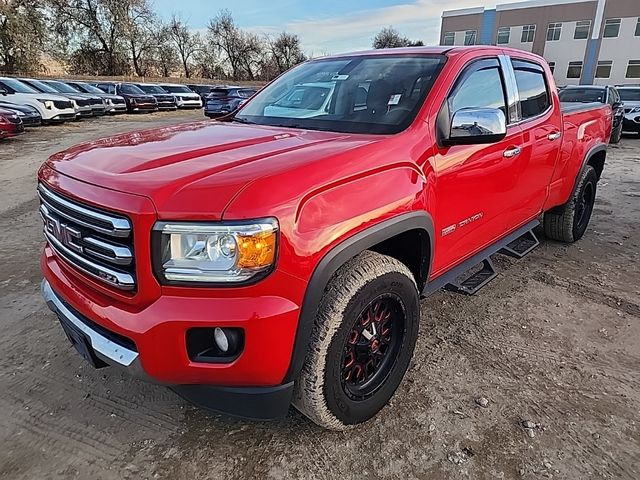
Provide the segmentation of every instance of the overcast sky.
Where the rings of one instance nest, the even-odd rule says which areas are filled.
[[[443,10],[481,6],[495,7],[496,0],[417,0],[413,1],[389,0],[271,0],[239,0],[235,2],[203,0],[153,0],[157,11],[167,19],[175,12],[195,29],[205,29],[210,18],[223,8],[229,9],[239,26],[260,33],[275,33],[285,30],[299,35],[305,52],[314,56],[329,53],[335,53],[370,48],[372,37],[383,27],[391,25],[403,34],[414,40],[421,40],[428,44],[436,44],[439,38],[440,18]]]

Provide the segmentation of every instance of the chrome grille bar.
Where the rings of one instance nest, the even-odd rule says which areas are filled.
[[[39,184],[38,191],[41,201],[47,205],[49,209],[58,215],[74,222],[82,226],[93,229],[101,233],[117,237],[128,237],[131,232],[131,223],[127,218],[115,216],[89,209],[70,201]],[[67,210],[73,212],[73,214],[67,212]]]

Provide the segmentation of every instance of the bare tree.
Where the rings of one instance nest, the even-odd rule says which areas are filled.
[[[128,73],[129,67],[125,52],[122,48],[122,27],[125,23],[125,9],[121,0],[48,0],[52,13],[51,17],[55,31],[61,36],[66,36],[69,45],[74,48],[71,54],[71,63],[91,71],[86,73],[113,75]]]
[[[208,29],[209,42],[227,63],[231,69],[230,76],[235,79],[244,79],[253,80],[258,76],[260,67],[263,63],[265,50],[265,44],[259,36],[243,31],[237,26],[228,10],[222,10],[215,18],[211,20]]]
[[[392,27],[386,27],[377,33],[373,40],[372,45],[374,49],[393,48],[415,46],[419,46],[423,45],[422,40],[412,41],[406,37],[401,36],[399,32]]]
[[[274,39],[269,44],[269,48],[273,61],[277,68],[277,74],[281,73],[298,64],[306,60],[306,58],[302,51],[300,44],[300,40],[297,35],[285,32],[282,32]]]
[[[29,73],[42,70],[41,53],[44,49],[47,38],[47,30],[45,26],[45,18],[43,9],[40,2],[36,0],[0,0],[0,69],[7,73],[16,73],[20,72]]]
[[[152,50],[156,48],[157,38],[156,30],[160,23],[147,0],[126,0],[121,2],[122,14],[123,22],[122,26],[124,39],[128,47],[135,74],[139,76],[145,76],[152,65]]]
[[[192,32],[184,22],[174,15],[169,24],[169,34],[174,43],[180,58],[186,79],[191,77],[191,63],[195,54],[201,49],[202,41],[199,34]]]

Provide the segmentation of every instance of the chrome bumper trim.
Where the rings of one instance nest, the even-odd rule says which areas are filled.
[[[72,312],[68,309],[53,290],[48,282],[45,278],[41,284],[41,288],[42,294],[49,308],[58,315],[62,317],[84,333],[89,339],[94,350],[103,357],[121,366],[128,367],[136,360],[139,354],[120,345],[115,343],[93,329],[81,320]]]

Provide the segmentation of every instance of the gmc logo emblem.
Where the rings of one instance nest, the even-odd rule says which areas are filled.
[[[57,218],[48,213],[43,212],[44,230],[56,239],[67,248],[79,254],[83,253],[83,248],[79,243],[82,238],[81,232],[77,229],[61,221]]]

